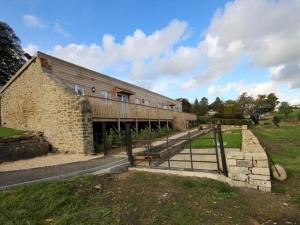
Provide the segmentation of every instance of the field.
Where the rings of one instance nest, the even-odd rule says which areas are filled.
[[[227,131],[223,132],[223,136],[224,146],[228,148],[241,148],[242,141],[242,137],[241,130],[239,129],[234,129]],[[192,148],[212,148],[216,145],[214,145],[212,133],[207,133],[209,134],[206,134],[197,138],[198,139],[193,140],[191,144]]]
[[[126,224],[131,225],[152,224],[187,225],[210,224],[223,225],[238,224],[242,225],[253,224],[295,224],[300,222],[300,212],[296,205],[287,201],[279,194],[266,194],[257,192],[253,190],[232,188],[226,184],[210,180],[188,178],[138,172],[128,172],[118,175],[96,176],[84,176],[62,181],[48,183],[44,182],[0,192],[0,224],[8,225],[13,224],[85,224],[89,225],[98,224]]]
[[[298,120],[298,114],[300,114],[300,109],[293,109],[291,113],[289,113],[287,119],[290,120]],[[283,119],[286,119],[285,115],[283,113],[278,112],[275,114]]]
[[[0,137],[8,137],[18,135],[20,135],[24,133],[24,131],[17,130],[9,128],[0,127]]]
[[[288,180],[283,182],[273,182],[273,193],[262,193],[249,189],[233,188],[223,183],[211,180],[172,176],[139,172],[127,172],[119,174],[102,176],[94,176],[90,175],[72,178],[64,181],[48,182],[41,182],[4,191],[0,191],[0,224],[10,225],[15,224],[74,224],[79,225],[84,224],[88,225],[99,224],[117,224],[140,225],[144,224],[189,225],[207,224],[212,225],[247,225],[300,224],[300,128],[299,124],[282,123],[279,129],[269,123],[252,128],[253,131],[272,156],[275,162],[279,163],[287,169],[288,175]]]
[[[300,204],[300,123],[290,123],[282,122],[278,128],[271,123],[265,125],[261,125],[252,128],[252,130],[262,144],[270,154],[275,162],[280,164],[287,170],[288,176],[288,180],[284,182],[274,182],[273,186],[275,192],[284,193],[291,196],[291,200]]]

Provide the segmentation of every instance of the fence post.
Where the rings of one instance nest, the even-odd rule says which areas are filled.
[[[134,165],[133,155],[132,154],[132,142],[131,133],[130,124],[128,123],[126,123],[126,134],[125,132],[126,138],[126,149],[128,157],[128,159],[131,165]]]
[[[223,139],[222,130],[220,122],[219,121],[217,125],[218,131],[219,141],[220,145],[221,157],[222,163],[222,167],[224,175],[228,177],[228,172],[227,168],[226,159],[224,148]]]
[[[214,123],[213,125],[213,132],[214,136],[215,148],[216,153],[217,167],[218,171],[220,172],[219,157],[219,153],[217,139],[217,129]]]
[[[168,167],[170,170],[170,157],[169,144],[169,139],[167,135],[166,142],[167,146],[168,160]]]
[[[190,130],[188,133],[189,148],[190,154],[190,158],[191,166],[192,172],[194,170],[193,165],[192,149],[191,145],[191,141]]]
[[[102,126],[103,141],[104,155],[107,155],[108,154],[107,143],[107,138],[106,127],[106,123],[104,122],[103,121]]]

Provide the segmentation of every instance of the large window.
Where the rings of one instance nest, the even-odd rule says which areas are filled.
[[[103,98],[103,102],[106,104],[111,104],[111,92],[107,91],[101,91],[100,93],[100,97]]]
[[[82,96],[84,96],[84,88],[82,86],[75,84],[74,87],[75,92],[79,95]]]

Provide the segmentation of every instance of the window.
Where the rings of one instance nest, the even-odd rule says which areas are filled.
[[[141,102],[140,98],[135,98],[135,103],[137,104],[141,104]]]
[[[150,101],[149,100],[145,100],[145,105],[149,106],[150,105]]]
[[[103,98],[103,102],[106,104],[111,104],[111,92],[107,91],[101,91],[100,93],[100,97]]]
[[[84,88],[82,86],[75,84],[74,87],[75,92],[79,95],[82,96],[84,96]]]

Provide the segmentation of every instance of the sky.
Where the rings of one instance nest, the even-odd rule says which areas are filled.
[[[0,20],[9,24],[21,40],[22,47],[30,54],[40,51],[122,80],[141,86],[172,98],[186,97],[192,102],[205,96],[212,102],[217,96],[224,100],[237,98],[239,94],[246,92],[253,96],[274,92],[283,101],[288,101],[292,104],[300,104],[300,0],[252,0],[220,1],[178,0],[167,1],[155,0],[150,1],[134,0],[85,0],[62,1],[52,0],[32,0],[28,1],[10,0],[1,0]]]

